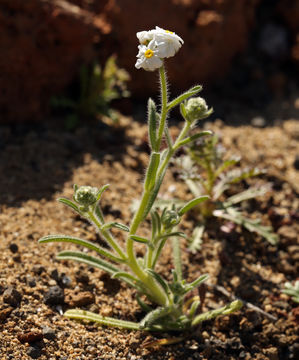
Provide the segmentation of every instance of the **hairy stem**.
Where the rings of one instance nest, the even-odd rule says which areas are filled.
[[[120,247],[118,243],[114,239],[108,230],[101,230],[101,225],[103,225],[95,215],[90,211],[88,214],[89,217],[91,221],[95,224],[98,229],[100,233],[105,239],[110,246],[116,251],[121,258],[125,260],[126,258],[126,256],[123,251]]]
[[[164,132],[167,114],[167,85],[166,74],[164,64],[159,70],[160,77],[161,91],[161,99],[162,103],[161,116],[160,122],[158,130],[157,149],[160,149],[160,147],[162,139]]]

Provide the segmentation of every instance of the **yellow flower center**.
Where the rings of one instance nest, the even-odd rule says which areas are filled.
[[[147,49],[144,54],[146,58],[151,58],[154,54],[154,53],[151,49]]]
[[[173,34],[173,32],[169,30],[164,30],[168,33]]]

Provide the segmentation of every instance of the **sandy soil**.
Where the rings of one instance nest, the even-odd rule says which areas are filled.
[[[281,293],[285,280],[294,281],[298,275],[299,246],[297,241],[298,223],[298,150],[299,129],[298,122],[291,120],[270,128],[230,127],[218,122],[208,127],[222,134],[222,141],[229,151],[243,156],[243,165],[259,166],[267,169],[268,173],[255,182],[273,182],[273,191],[262,198],[249,202],[246,208],[250,216],[262,217],[264,224],[271,224],[280,236],[279,245],[275,248],[259,237],[237,228],[229,234],[221,231],[221,224],[210,224],[201,250],[197,255],[190,254],[182,243],[185,276],[190,280],[202,273],[210,273],[203,309],[214,309],[230,300],[221,292],[222,288],[261,309],[267,314],[245,306],[237,313],[204,323],[200,329],[178,344],[163,347],[147,348],[145,344],[162,335],[119,330],[68,320],[62,316],[63,311],[76,306],[102,314],[129,320],[139,320],[143,315],[139,309],[132,290],[98,270],[77,263],[56,261],[55,254],[60,250],[74,247],[66,244],[40,245],[36,242],[41,236],[57,233],[71,234],[97,242],[101,241],[91,226],[56,202],[58,196],[72,196],[72,184],[99,186],[108,183],[112,184],[101,201],[107,220],[117,219],[126,224],[130,221],[130,205],[141,191],[141,181],[147,160],[146,127],[128,119],[123,119],[116,129],[101,124],[80,127],[73,133],[66,132],[57,124],[37,126],[0,127],[1,214],[0,220],[0,360],[28,360],[33,358],[53,360],[86,359],[129,359],[134,360],[165,359],[265,359],[276,360],[299,359],[299,349],[296,331],[299,315],[299,309],[289,297]],[[175,183],[176,197],[191,198],[185,185],[175,180],[170,170],[161,192],[171,195],[168,188]],[[167,248],[158,269],[167,276],[172,266],[170,252]],[[197,220],[193,215],[183,222],[183,229],[189,234]]]

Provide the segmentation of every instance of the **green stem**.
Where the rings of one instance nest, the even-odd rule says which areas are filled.
[[[166,156],[159,168],[156,178],[157,178],[158,180],[165,170],[165,169],[168,165],[171,158],[174,154],[179,148],[180,146],[180,142],[184,139],[188,132],[190,128],[191,124],[186,121],[182,130],[180,134],[176,140],[172,148],[169,148]]]
[[[101,230],[101,225],[104,225],[103,216],[99,208],[97,213],[101,214],[100,222],[97,218],[91,211],[88,214],[90,219],[97,227],[102,236],[104,237],[107,242],[118,254],[122,259],[126,260],[127,258],[126,256],[120,247],[117,243],[113,238],[109,231],[105,230]]]
[[[161,87],[161,96],[162,102],[161,117],[159,126],[158,130],[157,149],[160,149],[160,147],[164,131],[166,121],[167,111],[167,89],[166,74],[164,65],[161,66],[159,70]]]
[[[141,202],[137,211],[134,216],[130,229],[127,241],[127,247],[128,265],[131,269],[137,276],[146,286],[148,288],[152,298],[155,301],[159,304],[165,306],[167,303],[167,297],[160,287],[149,275],[150,274],[145,273],[138,263],[134,251],[134,241],[129,236],[136,234],[138,228],[143,219],[143,215],[145,211],[147,205],[150,199],[151,193],[150,191],[144,191]]]
[[[139,323],[133,323],[135,322],[121,320],[109,317],[105,317],[95,313],[83,310],[73,309],[65,312],[64,315],[65,316],[72,319],[89,320],[87,321],[97,322],[103,325],[121,328],[124,328],[132,330],[138,330],[140,326],[139,327]]]
[[[182,268],[181,257],[180,242],[178,237],[174,237],[172,240],[173,256],[174,265],[176,273],[177,273],[178,281],[182,282]]]

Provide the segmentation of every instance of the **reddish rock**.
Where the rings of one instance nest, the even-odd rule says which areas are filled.
[[[43,337],[43,335],[41,331],[39,330],[33,330],[24,333],[20,333],[17,335],[18,339],[21,343],[30,343],[41,340]]]
[[[110,31],[109,26],[100,15],[98,16],[64,0],[2,0],[0,4],[0,50],[1,54],[0,61],[0,106],[1,122],[16,121],[40,120],[47,109],[49,98],[60,91],[68,84],[82,63],[92,59],[95,55],[93,51],[94,42],[99,41],[99,36]]]
[[[173,93],[184,90],[197,82],[204,84],[226,74],[231,65],[232,58],[246,48],[249,32],[254,23],[255,10],[259,0],[154,0],[148,1],[130,0],[2,0],[0,4],[0,50],[2,54],[0,61],[0,122],[40,120],[47,111],[50,97],[58,93],[68,85],[82,64],[87,63],[96,57],[103,61],[114,52],[118,55],[119,65],[127,69],[132,75],[131,87],[134,95],[143,96],[157,91],[155,76],[142,70],[138,70],[134,67],[137,48],[136,32],[153,28],[157,25],[176,32],[184,39],[185,44],[175,58],[167,60],[167,67],[172,86]]]

